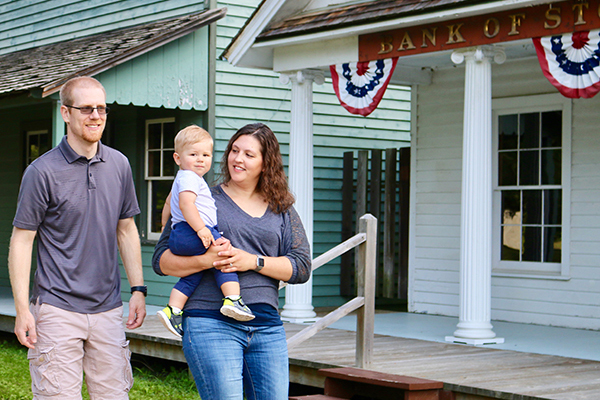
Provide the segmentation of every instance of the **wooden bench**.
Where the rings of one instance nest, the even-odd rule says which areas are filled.
[[[292,400],[334,400],[358,398],[362,399],[383,400],[399,399],[408,400],[455,400],[452,392],[443,390],[443,382],[406,376],[396,375],[350,367],[344,368],[321,369],[318,373],[325,376],[324,395],[313,395],[288,398]]]

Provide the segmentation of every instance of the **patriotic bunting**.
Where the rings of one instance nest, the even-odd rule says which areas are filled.
[[[591,98],[600,91],[600,30],[593,30],[533,39],[541,67],[545,76],[559,91],[564,96],[570,98]]]
[[[368,62],[364,62],[346,63],[338,65],[331,65],[330,68],[334,90],[342,106],[351,113],[366,116],[373,112],[377,107],[382,98],[395,68],[398,57],[391,59],[379,60]]]

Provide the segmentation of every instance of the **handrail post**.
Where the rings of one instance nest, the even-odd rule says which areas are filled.
[[[364,297],[364,306],[358,309],[357,315],[356,352],[356,366],[360,368],[368,368],[372,362],[373,353],[374,331],[375,294],[376,272],[376,262],[377,220],[372,214],[364,214],[359,221],[359,233],[366,233],[366,241],[359,245],[357,253],[356,283],[357,289],[357,296]]]

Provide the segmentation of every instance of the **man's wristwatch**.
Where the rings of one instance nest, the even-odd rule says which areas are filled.
[[[131,287],[130,292],[132,294],[136,291],[142,292],[145,298],[147,295],[147,286],[143,285],[145,286],[135,286]]]
[[[255,270],[256,272],[260,272],[264,266],[265,261],[263,256],[257,255],[256,266]]]

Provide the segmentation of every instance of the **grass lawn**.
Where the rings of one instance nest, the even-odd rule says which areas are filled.
[[[132,363],[135,382],[129,396],[130,400],[150,399],[155,400],[177,400],[200,399],[193,381],[189,376],[186,364],[155,359],[147,357],[132,355]],[[30,400],[32,396],[28,362],[26,348],[20,345],[13,334],[0,331],[0,400]],[[84,399],[89,399],[84,383]]]

